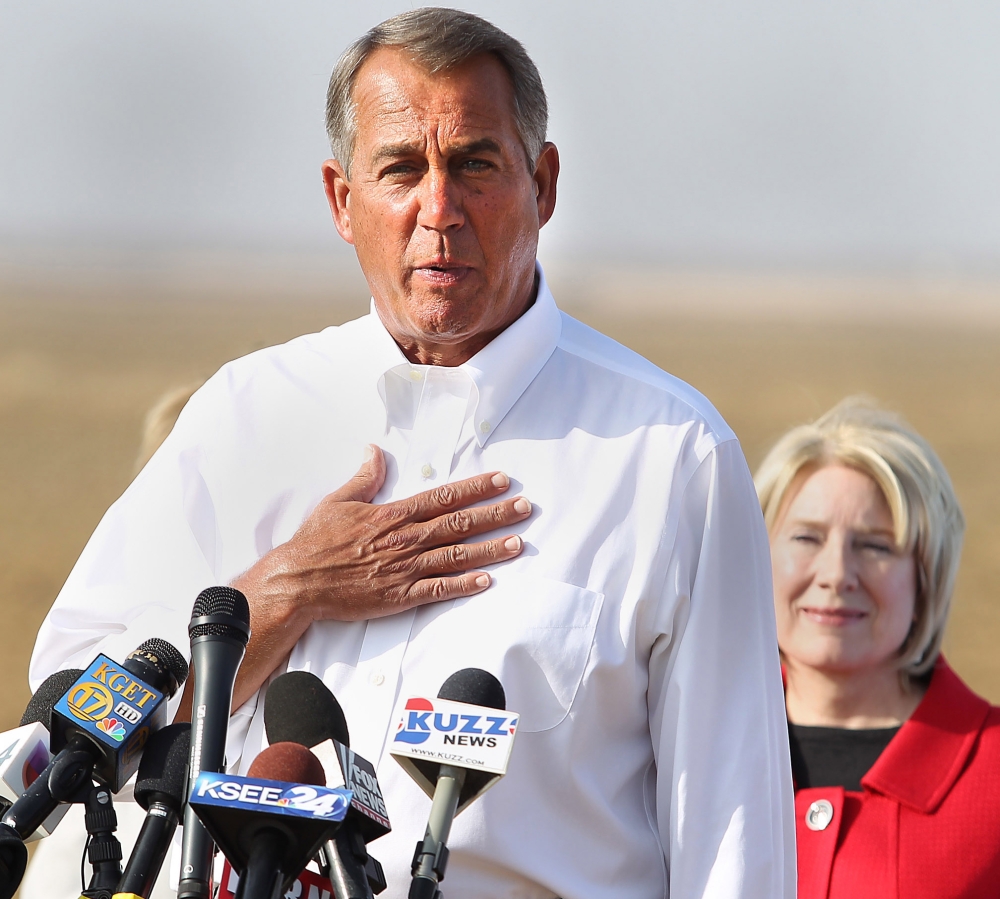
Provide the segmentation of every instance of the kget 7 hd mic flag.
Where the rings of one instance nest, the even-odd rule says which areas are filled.
[[[238,899],[276,899],[287,889],[324,842],[333,836],[346,815],[351,797],[350,791],[322,786],[325,780],[322,766],[309,750],[297,743],[277,743],[264,750],[254,761],[247,776],[201,773],[193,783],[188,806],[194,809],[239,876]]]
[[[446,843],[454,817],[499,780],[506,771],[519,717],[516,713],[505,712],[505,695],[501,683],[491,674],[475,667],[457,671],[445,681],[435,699],[413,697],[405,701],[389,752],[433,800],[424,840],[417,844],[412,864],[409,899],[434,899],[441,896],[438,885],[444,876],[448,855]]]
[[[203,590],[195,601],[189,626],[192,664],[195,670],[191,719],[192,725],[188,777],[193,781],[201,771],[218,772],[224,769],[224,754],[236,675],[250,637],[250,617],[247,598],[239,590],[219,586]],[[190,806],[185,809],[178,899],[210,899],[211,874],[214,849],[211,839]]]
[[[24,868],[13,883],[6,879],[3,868],[8,845],[14,838],[25,840],[46,820],[60,802],[85,801],[93,791],[93,778],[115,793],[137,769],[140,753],[150,733],[163,725],[166,713],[166,701],[186,679],[189,667],[175,647],[163,640],[149,639],[120,664],[100,654],[56,703],[51,714],[51,749],[55,758],[4,815],[0,827],[0,899],[9,899],[19,884]]]
[[[101,654],[74,682],[55,704],[51,717],[51,748],[54,758],[46,769],[4,815],[3,822],[25,840],[49,816],[59,802],[74,801],[74,792],[96,778],[116,793],[137,769],[141,750],[150,733],[162,726],[166,713],[166,701],[186,679],[188,666],[181,654],[166,641],[155,639],[145,642],[120,665]]]
[[[264,720],[269,743],[291,741],[310,748],[324,766],[327,785],[343,786],[352,792],[351,806],[346,819],[334,838],[323,847],[322,869],[329,877],[336,899],[370,899],[385,889],[385,880],[380,863],[367,853],[366,844],[389,832],[390,826],[384,800],[372,764],[349,749],[350,739],[345,716],[336,698],[318,677],[304,670],[284,673],[272,682],[266,694]]]

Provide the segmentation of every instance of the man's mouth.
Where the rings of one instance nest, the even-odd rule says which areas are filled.
[[[459,279],[470,272],[471,268],[460,263],[445,261],[434,261],[419,265],[414,268],[414,273],[423,277],[442,280]]]

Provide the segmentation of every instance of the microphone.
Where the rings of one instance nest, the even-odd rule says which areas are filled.
[[[154,886],[171,843],[185,800],[190,739],[190,723],[175,723],[162,728],[148,742],[143,754],[134,791],[135,799],[147,814],[115,894],[116,899],[127,896],[148,897]]]
[[[325,777],[321,763],[309,750],[297,743],[285,742],[271,745],[256,757],[246,777],[202,772],[194,782],[189,798],[189,808],[194,809],[239,876],[238,899],[277,899],[291,884],[324,842],[332,837],[346,815],[350,799],[349,791],[324,787]]]
[[[435,701],[419,697],[407,700],[390,753],[433,800],[424,839],[417,844],[412,863],[409,899],[440,899],[439,883],[444,877],[448,856],[447,841],[454,817],[496,782],[505,773],[518,721],[516,713],[490,714],[493,710],[505,710],[506,699],[502,685],[492,674],[477,668],[467,668],[454,673],[443,684]]]
[[[166,701],[186,679],[189,666],[173,645],[155,638],[145,642],[120,665],[102,654],[78,676],[52,707],[50,749],[55,757],[5,813],[0,824],[0,899],[9,899],[20,884],[25,866],[18,861],[15,840],[24,841],[41,826],[61,802],[82,802],[87,804],[86,824],[91,839],[87,854],[95,869],[91,887],[120,879],[121,848],[113,834],[117,824],[109,793],[118,791],[137,769],[140,754],[150,733],[162,727],[166,714]],[[107,785],[95,790],[93,779]]]
[[[49,748],[50,739],[48,727],[53,706],[83,672],[79,669],[69,669],[49,675],[32,697],[17,728],[0,735],[0,814],[5,813],[11,806],[46,769],[52,758]],[[51,834],[62,819],[68,809],[67,805],[58,805],[35,831],[26,837],[25,842],[30,842]]]
[[[189,778],[192,783],[202,771],[214,773],[223,770],[225,747],[235,679],[250,636],[249,606],[246,597],[235,588],[219,586],[201,591],[194,604],[189,629],[192,663],[195,669],[191,720],[192,724],[189,763]],[[192,809],[188,807],[184,812],[180,878],[177,899],[209,899],[214,848],[211,839]]]
[[[47,726],[53,705],[82,672],[78,668],[55,673],[45,680],[33,696],[21,720],[21,727],[5,734],[0,783],[4,798],[4,814],[26,789],[39,780],[44,781],[50,759]],[[21,836],[7,824],[0,824],[0,898],[11,899],[21,882],[27,865],[27,849]],[[54,809],[28,837],[29,841],[50,834],[67,810],[63,807]]]
[[[312,749],[324,766],[327,784],[341,784],[353,794],[347,817],[335,837],[324,845],[322,864],[331,881],[336,899],[370,899],[385,889],[386,883],[380,863],[367,853],[366,844],[382,836],[391,829],[373,765],[349,749],[350,741],[346,719],[339,703],[319,677],[307,671],[286,672],[274,680],[267,690],[264,714],[265,729],[269,743],[291,741]]]
[[[3,816],[2,823],[12,828],[22,840],[27,839],[49,816],[60,802],[85,801],[81,790],[91,790],[91,779],[97,779],[116,793],[138,768],[140,754],[151,731],[157,730],[165,723],[166,701],[187,678],[188,666],[182,655],[168,642],[154,638],[145,642],[120,665],[102,654],[80,675],[54,705],[51,715],[51,750],[54,756],[47,767]]]

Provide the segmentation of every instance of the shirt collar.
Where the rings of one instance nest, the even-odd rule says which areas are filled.
[[[935,811],[959,777],[976,742],[990,709],[989,703],[972,692],[940,657],[937,663],[928,689],[916,711],[904,724],[862,781],[863,787],[887,796],[919,812],[927,814]]]
[[[458,366],[472,379],[475,389],[473,412],[476,437],[480,446],[484,446],[513,406],[538,374],[553,352],[561,335],[562,321],[540,265],[536,262],[538,285],[535,303],[468,362]],[[372,298],[371,316],[378,332],[374,349],[379,373],[379,394],[386,405],[385,375],[394,370],[401,374],[406,367],[417,369],[423,367],[411,365],[381,322]]]

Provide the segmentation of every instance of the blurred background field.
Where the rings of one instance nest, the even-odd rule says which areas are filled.
[[[752,467],[783,429],[819,414],[846,394],[862,392],[903,413],[936,447],[950,470],[967,515],[969,531],[945,650],[958,670],[979,692],[1000,703],[1000,376],[1000,324],[978,305],[989,289],[887,281],[623,272],[589,272],[553,265],[552,284],[560,305],[691,383],[708,395],[736,429]],[[345,269],[322,290],[323,275],[286,282],[263,270],[235,275],[229,288],[223,276],[209,278],[195,267],[185,275],[163,271],[157,279],[33,280],[8,273],[0,282],[0,575],[9,688],[0,699],[0,729],[14,726],[29,697],[25,671],[36,629],[93,528],[134,474],[145,412],[166,390],[205,378],[229,358],[365,313],[368,298],[359,274]]]
[[[551,138],[561,150],[559,207],[541,235],[540,257],[560,305],[702,389],[732,423],[753,466],[786,427],[814,417],[846,394],[865,393],[905,415],[937,447],[955,481],[970,527],[945,650],[974,688],[1000,703],[1000,116],[1000,3],[848,0],[835,4],[777,0],[616,0],[465,0],[458,6],[484,16],[524,42],[547,86]],[[27,701],[26,667],[36,628],[100,516],[132,478],[145,412],[165,391],[205,378],[229,358],[365,312],[368,295],[349,248],[334,236],[318,170],[328,152],[323,116],[327,78],[339,53],[367,28],[414,5],[393,0],[290,0],[282,5],[203,0],[144,5],[124,0],[0,2],[0,588],[11,688],[0,697],[0,728],[12,725]]]

